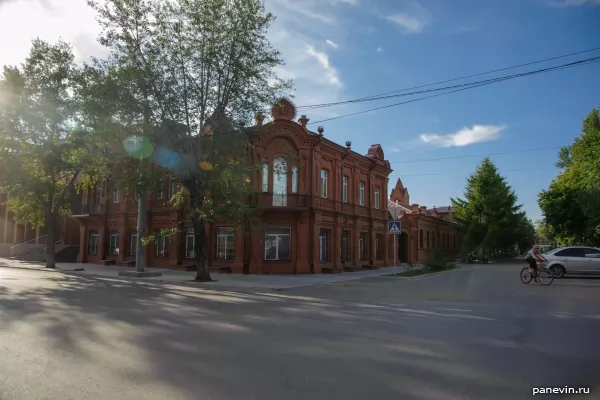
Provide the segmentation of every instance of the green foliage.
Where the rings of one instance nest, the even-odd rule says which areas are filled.
[[[448,269],[454,267],[453,259],[440,248],[433,248],[429,253],[426,261],[425,262],[426,267],[431,271],[440,271]]]
[[[527,245],[533,243],[535,236],[534,226],[521,209],[522,205],[517,205],[517,196],[496,168],[489,158],[485,158],[478,167],[475,173],[467,179],[464,199],[451,199],[454,210],[453,217],[458,224],[457,228],[463,239],[463,253],[475,249],[507,248],[516,243]]]
[[[548,189],[539,194],[538,203],[543,212],[545,222],[551,231],[557,244],[562,245],[600,245],[600,113],[599,109],[594,109],[586,118],[583,123],[582,134],[575,139],[573,144],[560,151],[557,166],[563,169],[551,183]]]
[[[85,124],[86,118],[81,106],[84,101],[80,90],[85,80],[80,69],[74,64],[72,50],[68,44],[60,41],[53,45],[40,40],[34,40],[29,56],[20,67],[5,67],[0,82],[0,187],[10,191],[10,205],[15,211],[19,222],[32,225],[44,225],[50,216],[55,216],[68,211],[69,198],[79,175],[88,170],[100,171],[106,162],[99,143],[101,137],[89,126]]]

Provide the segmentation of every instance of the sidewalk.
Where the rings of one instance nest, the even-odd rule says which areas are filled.
[[[56,263],[56,270],[47,269],[42,265],[13,260],[0,257],[0,268],[16,268],[70,274],[68,275],[89,276],[128,281],[156,283],[168,283],[180,285],[190,285],[198,287],[206,287],[266,289],[278,290],[301,287],[325,285],[373,277],[388,275],[405,271],[406,266],[390,267],[372,270],[334,274],[294,275],[251,275],[235,274],[211,273],[211,277],[216,281],[206,283],[194,282],[195,272],[176,271],[167,269],[147,268],[147,270],[161,272],[163,276],[144,278],[129,278],[118,276],[118,271],[133,270],[128,268],[90,264],[64,263]]]

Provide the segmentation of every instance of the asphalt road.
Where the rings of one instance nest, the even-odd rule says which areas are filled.
[[[534,387],[591,387],[591,395],[538,395],[548,399],[600,399],[600,279],[571,279],[559,281],[548,287],[520,284],[518,273],[521,266],[493,264],[416,279],[376,278],[328,286],[262,293],[239,292],[154,285],[139,285],[116,280],[75,277],[54,273],[0,268],[0,400],[76,399],[279,400],[311,399],[444,400],[531,399]]]

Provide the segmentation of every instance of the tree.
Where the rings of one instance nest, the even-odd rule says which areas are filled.
[[[5,67],[0,83],[0,186],[10,191],[10,206],[15,212],[18,222],[32,226],[45,226],[47,233],[47,254],[46,267],[55,268],[55,225],[58,218],[68,211],[69,199],[78,178],[84,171],[92,169],[101,170],[104,163],[103,154],[97,145],[100,137],[82,123],[85,119],[80,108],[79,90],[82,80],[81,70],[74,64],[72,50],[69,44],[61,41],[51,44],[34,39],[29,57],[20,67]]]
[[[279,52],[273,49],[266,37],[266,31],[274,17],[266,12],[262,0],[90,0],[89,4],[95,9],[103,29],[101,41],[111,52],[108,62],[101,65],[106,74],[117,75],[122,88],[127,88],[127,95],[115,98],[128,112],[118,118],[140,126],[137,143],[148,143],[153,146],[152,159],[144,168],[146,185],[158,178],[152,171],[158,174],[166,170],[182,187],[181,196],[173,201],[180,205],[186,204],[186,217],[190,219],[195,233],[197,280],[208,281],[206,221],[222,218],[239,222],[252,213],[246,202],[255,168],[248,157],[251,131],[246,128],[253,115],[290,89],[290,84],[277,78],[273,68],[282,64]],[[134,177],[120,176],[124,181],[133,181]],[[158,168],[149,166],[152,161]]]
[[[534,229],[531,222],[521,210],[522,205],[517,205],[517,197],[504,178],[500,176],[497,169],[489,158],[485,158],[478,167],[475,173],[468,178],[465,190],[464,199],[451,199],[454,210],[453,217],[458,224],[458,230],[462,234],[464,250],[475,248],[486,250],[496,248],[505,249],[516,243],[523,245],[530,243],[534,240]]]
[[[577,137],[571,145],[563,148],[559,153],[557,167],[563,169],[551,183],[548,189],[539,194],[538,203],[543,212],[546,223],[551,229],[559,245],[600,245],[600,113],[599,109],[594,109],[584,120],[581,135]]]

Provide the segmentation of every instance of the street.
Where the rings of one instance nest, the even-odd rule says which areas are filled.
[[[550,399],[600,399],[600,352],[597,347],[600,330],[600,279],[563,279],[547,287],[534,283],[523,285],[519,279],[520,263],[470,267],[415,279],[377,277],[322,286],[275,291],[209,289],[158,284],[140,284],[113,279],[103,279],[46,272],[0,268],[0,400],[76,399],[247,400],[341,399],[474,400],[531,398],[533,387],[592,388],[589,395],[538,395]]]

